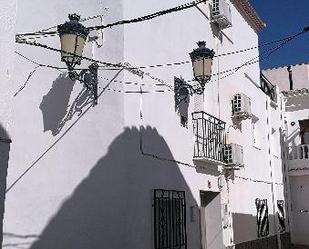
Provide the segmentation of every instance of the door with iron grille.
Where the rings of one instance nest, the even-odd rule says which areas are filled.
[[[186,223],[186,212],[185,191],[179,191],[169,190],[156,189],[154,192],[154,245],[155,249],[187,249]]]

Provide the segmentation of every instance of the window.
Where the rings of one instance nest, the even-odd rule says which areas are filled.
[[[255,202],[257,211],[257,229],[258,237],[262,237],[270,235],[269,234],[269,225],[268,210],[267,199],[259,199],[257,198]]]
[[[299,123],[300,128],[301,144],[309,144],[309,120],[300,120]]]
[[[185,191],[180,191],[156,189],[154,191],[154,239],[155,249],[187,249],[186,223],[186,212]]]

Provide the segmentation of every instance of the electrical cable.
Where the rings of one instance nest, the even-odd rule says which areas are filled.
[[[87,57],[81,56],[77,56],[76,54],[69,52],[64,51],[60,49],[54,48],[47,45],[43,44],[37,42],[27,41],[24,39],[17,39],[16,42],[22,44],[23,44],[40,47],[53,51],[61,53],[64,52],[70,55],[81,58],[82,59],[95,63],[101,64],[107,66],[118,67],[118,69],[120,69],[125,68],[125,67],[119,64],[105,62],[93,59],[91,59]]]
[[[173,159],[169,158],[165,158],[152,153],[145,152],[143,148],[143,137],[142,133],[143,121],[143,110],[142,112],[143,103],[142,99],[143,93],[142,87],[140,87],[140,92],[139,90],[140,95],[140,99],[139,112],[140,116],[139,133],[139,149],[140,151],[143,156],[150,157],[154,159],[162,161],[166,161],[175,163],[192,168],[196,168],[196,166],[188,163],[183,162]]]
[[[226,78],[232,75],[238,71],[240,69],[245,66],[251,65],[257,63],[266,59],[272,54],[297,37],[309,31],[309,27],[305,27],[303,31],[296,34],[292,36],[287,39],[281,39],[282,43],[265,51],[261,54],[251,59],[239,66],[235,68],[230,69],[212,74],[212,76],[217,75],[223,74],[231,71],[231,73],[222,77],[217,80],[219,80]],[[91,59],[83,56],[79,56],[82,58],[89,61],[98,63],[99,64],[103,64],[106,66],[115,66],[130,70],[131,69],[136,69],[138,68],[131,67],[127,67],[120,64],[114,64],[100,61]],[[46,45],[35,42],[31,42],[24,40],[17,39],[17,42],[24,44],[32,45],[41,47],[52,50],[58,52],[62,52],[62,50],[53,48]],[[163,80],[156,77],[152,76],[148,73],[144,73],[146,75],[152,79],[157,81],[162,85],[167,86],[171,91],[174,87],[164,82]],[[268,53],[264,58],[263,55],[267,53]],[[190,82],[195,80],[190,80],[186,82]],[[262,57],[261,60],[257,58]],[[68,53],[73,55],[75,55],[72,53]],[[217,81],[213,80],[209,82]],[[270,43],[276,43],[274,42],[276,41],[272,42]],[[53,66],[48,66],[51,67]]]
[[[53,142],[37,159],[21,174],[12,182],[10,186],[8,186],[5,192],[6,194],[13,189],[20,180],[31,170],[48,154],[62,139],[85,115],[91,109],[92,105],[91,105],[86,108],[70,126],[64,131],[62,135]],[[98,96],[99,99],[105,91],[109,88],[112,81],[109,81],[101,91]],[[113,78],[112,80],[116,79],[122,71],[124,69],[120,69]]]
[[[297,37],[309,31],[309,29],[305,28],[302,31],[282,41],[281,44],[278,45],[269,49],[268,49],[261,54],[247,61],[241,65],[235,68],[235,70],[229,74],[224,76],[220,78],[220,80],[231,76],[243,67],[246,66],[254,64],[258,62],[260,62],[268,58],[269,58],[270,55],[277,51]]]
[[[283,38],[282,39],[276,40],[269,42],[256,46],[251,47],[237,50],[224,53],[220,54],[214,56],[214,58],[228,56],[246,52],[251,50],[267,46],[287,40],[294,37],[295,35],[294,33],[294,35]],[[144,66],[140,66],[128,68],[129,69],[144,69],[161,67],[170,66],[178,66],[193,63],[189,60],[186,61],[174,62],[162,64],[157,64]],[[295,34],[298,35],[299,33]]]
[[[27,39],[39,39],[45,37],[59,36],[57,31],[51,31],[56,33],[52,34],[54,33],[45,33],[48,31],[52,29],[57,28],[58,25],[56,25],[49,28],[46,28],[39,31],[33,33],[38,33],[42,35],[32,36],[31,34],[31,37],[27,37]],[[100,18],[102,20],[103,15],[102,14],[98,14],[100,15],[91,16],[84,18],[80,19],[80,22],[83,22],[97,18]],[[22,36],[20,37],[25,37],[25,35],[21,34],[17,34],[16,37]]]
[[[37,70],[38,69],[42,66],[38,65],[34,68],[34,70],[30,72],[25,82],[24,83],[19,89],[13,96],[16,97],[27,85],[30,79],[34,74]]]
[[[274,183],[265,181],[261,180],[258,180],[246,177],[243,177],[235,175],[234,177],[238,179],[246,180],[249,181],[257,183],[264,183],[270,185]],[[276,185],[283,185],[283,183],[277,183],[275,182]]]
[[[20,53],[16,51],[14,53],[25,59],[30,62],[38,66],[42,67],[46,67],[55,69],[60,70],[67,70],[67,68],[65,67],[59,67],[46,64],[39,63],[31,59]]]
[[[176,12],[191,8],[203,2],[206,2],[206,0],[197,0],[191,2],[180,5],[169,9],[163,10],[147,15],[144,16],[131,19],[123,20],[112,23],[106,25],[102,25],[90,27],[87,28],[90,30],[99,30],[109,28],[116,26],[127,24],[136,23],[147,21],[153,19],[157,17]],[[34,36],[41,35],[54,35],[58,33],[57,31],[51,31],[47,32],[42,32],[24,33],[16,34],[16,37]]]
[[[280,42],[288,42],[298,36],[308,31],[308,27],[305,27],[302,32],[300,32],[291,36],[287,37],[277,40],[265,43],[261,45],[252,47],[229,52],[217,55],[214,57],[219,57],[237,54],[257,48],[258,48],[266,46]],[[158,64],[146,66],[132,67],[127,67],[125,68],[129,70],[138,69],[143,69],[160,67],[169,66],[174,66],[183,65],[191,63],[191,61],[187,60],[188,61],[176,62],[162,64]],[[17,37],[16,42],[21,43],[27,43],[30,45],[33,45],[37,44],[37,46],[40,46],[38,42],[32,42],[32,44],[28,43],[31,43],[24,40],[19,40],[21,39]],[[238,70],[245,65],[242,65],[231,70],[220,72],[220,74],[224,73],[229,71]],[[119,70],[119,65],[113,65],[116,67],[114,68],[110,68],[107,70]],[[110,64],[104,63],[104,66],[111,66],[114,64],[109,63]],[[47,48],[47,46],[41,44],[41,46]],[[250,60],[253,60],[259,57],[260,56],[258,56]],[[245,64],[249,64],[250,66],[250,62],[246,62]],[[49,47],[49,49],[56,50],[53,48]],[[61,52],[61,50],[57,50],[55,51]],[[103,66],[99,66],[100,69]]]

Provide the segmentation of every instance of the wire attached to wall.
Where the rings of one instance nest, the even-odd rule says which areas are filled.
[[[260,180],[254,179],[247,177],[243,177],[235,175],[234,177],[238,179],[240,179],[252,182],[258,183],[262,183],[270,185],[272,184],[271,182]],[[283,183],[278,183],[276,182],[273,184],[277,185],[281,185],[282,187]]]
[[[95,26],[91,27],[88,27],[89,30],[99,30],[103,29],[110,28],[121,25],[136,23],[147,21],[168,14],[178,12],[184,10],[189,9],[203,2],[206,2],[206,0],[197,0],[191,2],[180,5],[169,9],[163,10],[147,15],[131,19],[127,19],[104,25]],[[16,37],[34,36],[43,35],[53,35],[57,34],[57,31],[50,31],[48,32],[43,32],[25,33],[21,33],[16,35]]]
[[[268,58],[269,58],[269,56],[277,51],[297,37],[309,31],[305,28],[300,32],[284,40],[278,45],[269,49],[268,49],[261,54],[247,61],[241,65],[237,67],[234,71],[229,74],[224,76],[220,78],[220,80],[231,76],[245,66],[257,63],[258,61],[260,62]]]
[[[143,148],[143,137],[142,133],[143,121],[143,110],[142,112],[143,106],[143,91],[141,85],[140,88],[140,98],[139,113],[140,117],[139,132],[139,149],[142,155],[145,156],[153,158],[157,160],[172,162],[182,165],[192,168],[196,168],[196,166],[194,165],[169,158],[165,158],[151,153],[145,152]]]

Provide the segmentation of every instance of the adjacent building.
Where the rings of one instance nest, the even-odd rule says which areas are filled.
[[[284,144],[286,151],[286,165],[290,191],[290,206],[289,210],[291,222],[292,239],[292,243],[309,246],[308,226],[309,216],[309,202],[308,198],[309,180],[308,176],[309,170],[308,143],[309,145],[309,97],[308,93],[309,85],[309,67],[307,63],[294,65],[270,69],[263,71],[263,74],[282,90],[285,108],[284,115]]]

